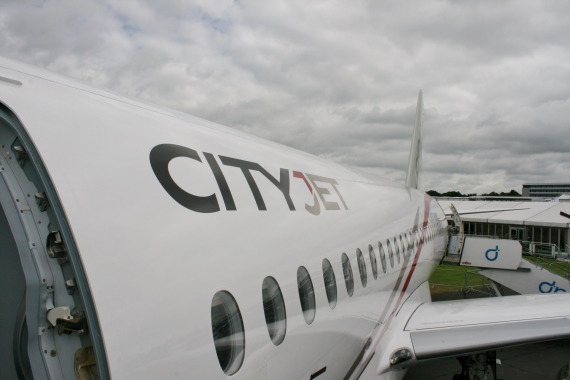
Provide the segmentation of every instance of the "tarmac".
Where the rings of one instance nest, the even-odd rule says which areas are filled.
[[[570,362],[570,338],[520,346],[497,350],[497,358],[502,362],[497,367],[497,379],[506,380],[560,380],[559,373],[562,368]],[[461,373],[461,366],[456,358],[428,361],[409,369],[404,379],[409,380],[452,380],[454,375]],[[482,294],[468,293],[466,298],[462,292],[452,293],[434,294],[431,298],[435,301],[484,297],[489,295]],[[489,380],[494,379],[490,375]]]

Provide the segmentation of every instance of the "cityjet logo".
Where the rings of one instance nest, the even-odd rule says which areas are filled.
[[[169,173],[168,166],[171,160],[180,157],[190,158],[202,163],[201,159],[196,150],[173,144],[162,144],[154,147],[150,153],[150,161],[152,169],[161,185],[172,198],[181,205],[193,211],[203,213],[211,213],[220,211],[220,204],[215,194],[204,196],[198,196],[187,192],[177,185]],[[252,174],[253,170],[259,172],[281,192],[290,210],[296,211],[290,193],[290,171],[284,168],[280,169],[279,179],[275,178],[265,169],[257,163],[224,156],[217,156],[223,165],[240,169],[247,182],[259,210],[267,210],[264,200]],[[349,210],[337,187],[338,182],[334,179],[296,171],[292,171],[292,178],[302,180],[313,197],[313,204],[305,204],[305,210],[314,215],[320,215],[322,206],[326,210],[341,210],[340,203],[345,210]],[[210,153],[202,152],[211,170],[219,188],[226,210],[231,211],[237,210],[236,205],[227,181],[214,155]],[[325,196],[336,197],[337,201],[325,200]],[[323,187],[323,184],[329,184],[330,188]],[[335,194],[331,194],[331,188]]]

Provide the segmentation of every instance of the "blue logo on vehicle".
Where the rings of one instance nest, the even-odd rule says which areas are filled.
[[[554,293],[559,292],[565,292],[567,291],[557,286],[555,281],[551,282],[553,283],[544,282],[540,283],[539,287],[539,291],[542,293],[552,293],[554,289]]]
[[[490,249],[486,251],[485,255],[486,259],[490,261],[494,261],[497,260],[499,251],[500,251],[498,246],[497,245],[494,249]]]

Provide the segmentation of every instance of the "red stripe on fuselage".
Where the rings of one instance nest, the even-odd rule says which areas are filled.
[[[399,297],[396,307],[397,308],[411,280],[413,273],[414,272],[420,255],[421,249],[420,247],[415,257],[411,267],[410,272],[405,282]],[[422,238],[421,243],[422,247],[425,239],[425,230],[428,224],[429,211],[430,205],[430,198],[426,196],[425,199],[425,206],[424,219],[422,231]]]
[[[369,350],[359,366],[353,378],[357,379],[361,376],[374,354],[376,349],[389,326],[398,309],[409,284],[416,267],[425,239],[425,230],[428,224],[428,219],[431,199],[426,193],[424,200],[425,204],[424,207],[424,222],[421,230],[422,234],[414,260],[411,266],[410,271],[405,281],[397,301],[384,326],[378,337],[372,343]]]
[[[303,180],[311,193],[312,195],[313,191],[312,188],[310,184],[302,172],[297,171],[293,171],[293,177],[298,178],[304,179]]]

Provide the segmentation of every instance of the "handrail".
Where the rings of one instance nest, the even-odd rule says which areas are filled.
[[[546,269],[553,273],[564,277],[570,280],[570,261],[565,260],[561,260],[556,258],[551,259],[544,256],[538,255],[526,255],[534,258],[536,258],[532,260],[528,260],[534,264]]]

